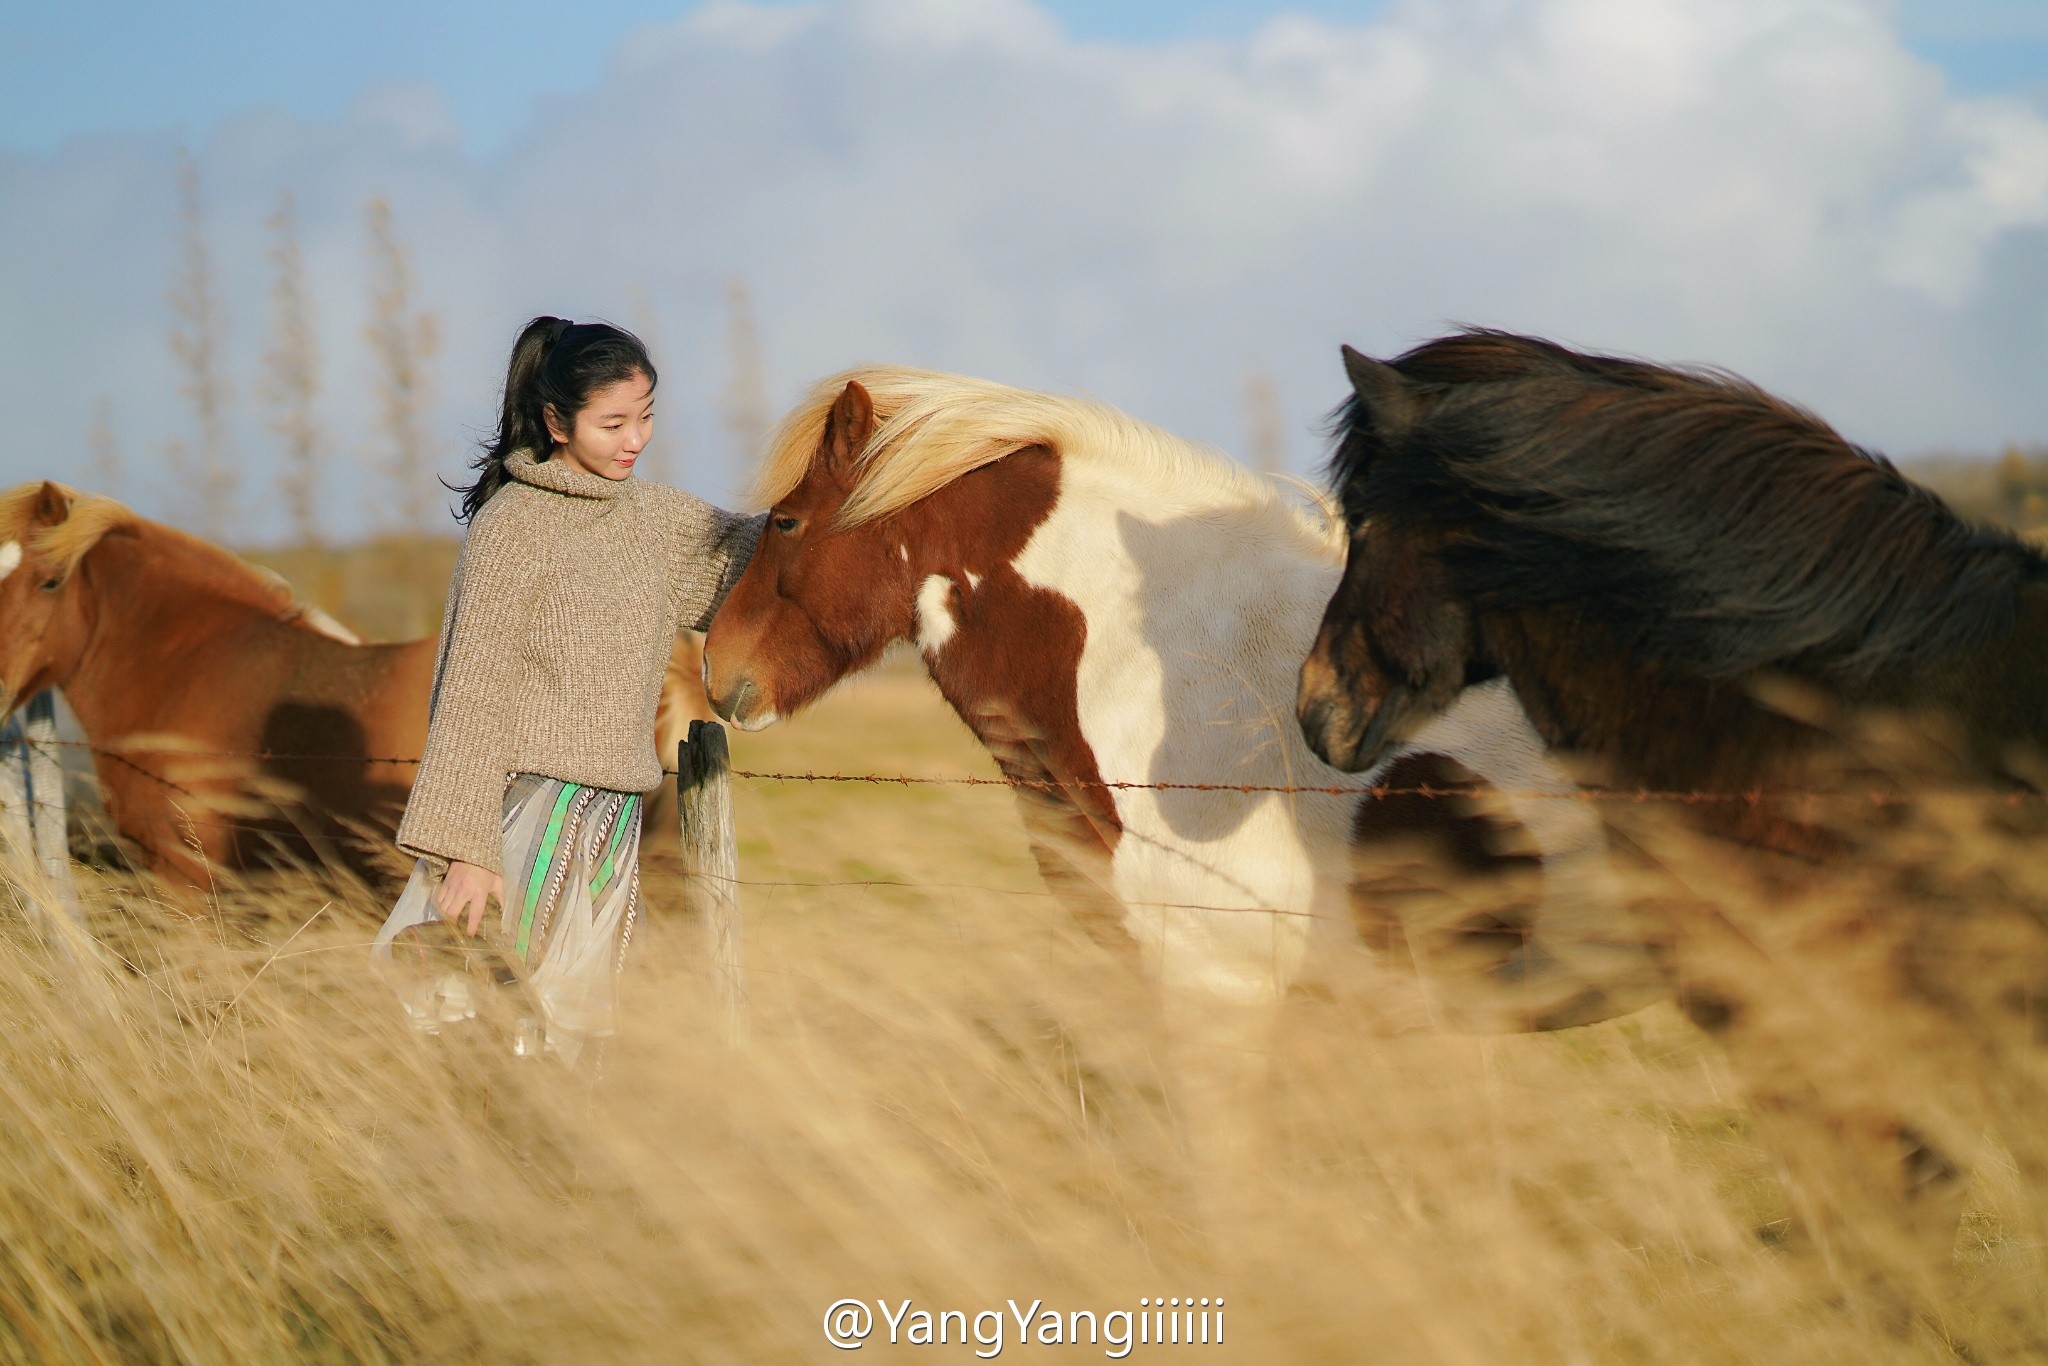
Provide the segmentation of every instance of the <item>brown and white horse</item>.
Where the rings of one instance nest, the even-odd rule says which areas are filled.
[[[758,728],[799,709],[898,641],[914,642],[943,695],[1015,783],[1033,850],[1049,885],[1109,940],[1135,945],[1175,996],[1212,1002],[1269,1003],[1325,964],[1324,948],[1354,940],[1353,844],[1448,817],[1449,847],[1470,862],[1517,865],[1538,889],[1537,945],[1493,966],[1514,1026],[1569,1024],[1634,1006],[1587,983],[1643,975],[1638,955],[1558,965],[1597,936],[1566,929],[1610,902],[1602,832],[1534,734],[1505,683],[1476,685],[1403,752],[1439,763],[1343,774],[1310,754],[1292,717],[1297,669],[1343,566],[1342,528],[1236,464],[1103,406],[943,374],[871,366],[823,382],[782,424],[761,480],[770,526],[707,637],[706,678],[713,706],[741,727]],[[1528,839],[1520,858],[1497,842],[1503,833],[1459,801],[1375,801],[1368,789],[1445,770],[1492,785]]]
[[[116,827],[152,871],[195,886],[210,886],[213,870],[260,866],[282,855],[375,871],[373,851],[394,833],[425,741],[435,640],[366,645],[316,609],[297,604],[284,580],[204,541],[139,517],[116,502],[47,482],[0,493],[0,716],[47,687],[61,689],[94,747],[94,767]],[[679,639],[656,728],[674,731],[706,712],[697,680],[698,645]]]

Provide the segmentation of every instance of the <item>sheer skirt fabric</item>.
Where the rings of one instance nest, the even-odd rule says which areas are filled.
[[[503,985],[521,984],[539,1010],[520,1030],[521,1050],[543,1046],[573,1063],[586,1041],[615,1032],[617,977],[640,910],[638,859],[643,801],[639,794],[615,792],[531,774],[514,775],[504,792],[502,820],[504,892],[498,924],[486,951],[497,960],[496,974]],[[471,973],[418,971],[419,955],[394,955],[395,946],[430,935],[441,919],[433,901],[442,875],[421,858],[377,938],[372,958],[391,970],[402,1002],[415,1025],[430,1032],[477,1013]]]

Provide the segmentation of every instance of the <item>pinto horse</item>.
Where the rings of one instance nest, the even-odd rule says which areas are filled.
[[[1313,751],[1340,769],[1369,771],[1454,704],[1475,677],[1505,677],[1545,741],[1622,787],[1693,793],[1708,799],[1678,808],[1728,872],[1758,874],[1779,894],[1794,893],[1859,846],[1856,829],[1820,824],[1789,794],[1886,778],[1854,726],[1875,710],[1931,735],[1940,775],[1993,789],[2038,786],[2048,731],[2048,559],[2013,536],[1963,521],[1934,496],[1807,413],[1733,377],[1576,353],[1538,339],[1476,330],[1432,341],[1387,364],[1344,350],[1354,395],[1340,411],[1332,470],[1353,535],[1346,570],[1300,673],[1297,720]],[[1719,889],[1666,902],[1657,930],[1680,1005],[1758,1075],[1808,1070],[1826,1044],[1771,1034],[1787,991],[1756,947],[1769,932],[1726,934],[1738,910]],[[1861,1129],[1890,1133],[1877,1147],[1904,1156],[1878,1183],[1909,1205],[1936,1174],[1952,1196],[1956,1169],[1903,1115],[1842,1102],[1803,1081],[1782,1104],[1837,1135]],[[1885,986],[1888,1001],[1911,997],[1905,980]],[[1937,1245],[1955,1225],[1930,1222]]]
[[[705,674],[713,707],[748,730],[793,713],[900,641],[914,643],[939,690],[1014,785],[1027,834],[1046,883],[1098,938],[1138,952],[1184,998],[1268,1003],[1327,964],[1326,950],[1378,914],[1351,863],[1354,847],[1413,835],[1469,867],[1517,873],[1536,888],[1535,936],[1573,944],[1489,960],[1485,975],[1517,1029],[1568,1024],[1631,1008],[1614,973],[1557,966],[1582,941],[1559,928],[1605,903],[1601,830],[1545,755],[1506,687],[1476,687],[1402,753],[1358,776],[1338,772],[1310,755],[1291,719],[1295,670],[1342,565],[1330,517],[1300,508],[1271,480],[1100,405],[945,374],[870,366],[823,381],[779,428],[758,491],[773,508],[759,548],[711,627]],[[1493,785],[1499,801],[1374,799],[1374,784],[1404,787],[1446,777]]]
[[[151,870],[188,886],[209,887],[215,869],[244,869],[283,859],[334,863],[373,877],[407,799],[426,734],[435,640],[366,645],[316,609],[296,603],[283,579],[206,542],[144,519],[108,499],[45,482],[0,493],[0,716],[47,687],[61,689],[94,747],[94,768],[117,828]],[[657,736],[677,735],[692,717],[706,717],[695,638],[678,640],[654,726]]]

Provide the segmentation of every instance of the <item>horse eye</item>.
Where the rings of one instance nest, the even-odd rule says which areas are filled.
[[[54,592],[60,585],[61,579],[53,577],[43,582],[40,586],[42,591],[49,592]]]
[[[781,516],[774,519],[773,524],[776,530],[785,534],[795,532],[800,524],[799,519],[789,516]]]

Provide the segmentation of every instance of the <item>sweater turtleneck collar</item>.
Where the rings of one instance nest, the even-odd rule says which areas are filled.
[[[538,459],[532,450],[520,449],[506,458],[505,467],[507,474],[520,482],[568,496],[613,501],[622,495],[629,480],[610,480],[581,468],[564,459]]]

